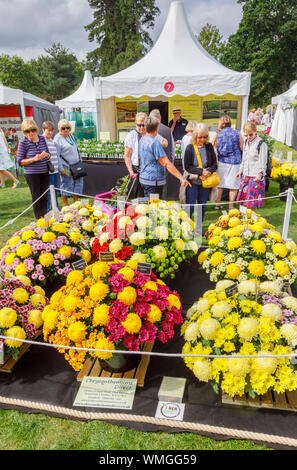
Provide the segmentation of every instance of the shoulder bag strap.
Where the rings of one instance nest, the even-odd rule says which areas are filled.
[[[193,145],[194,147],[197,158],[199,167],[202,168],[203,168],[201,157],[197,146],[196,144]]]

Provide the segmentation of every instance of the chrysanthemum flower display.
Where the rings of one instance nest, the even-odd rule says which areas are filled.
[[[98,261],[81,271],[73,271],[67,276],[66,285],[52,295],[49,306],[43,312],[44,323],[43,330],[45,340],[52,344],[106,350],[139,351],[142,342],[153,342],[157,340],[165,343],[174,336],[174,325],[182,323],[181,302],[177,292],[170,291],[166,285],[153,274],[149,276],[137,271],[137,261],[130,260],[126,263],[116,259],[115,263]],[[74,370],[79,371],[87,357],[97,357],[104,360],[112,357],[112,352],[90,352],[75,350],[66,350],[60,347],[60,352],[65,354],[65,357]]]
[[[189,261],[198,250],[198,245],[195,239],[195,225],[186,212],[182,210],[180,204],[169,201],[151,201],[147,204],[137,204],[117,213],[101,230],[97,238],[93,241],[92,250],[98,257],[101,251],[113,251],[117,258],[126,259],[130,258],[143,262],[151,263],[153,271],[162,278],[169,276],[173,279],[182,261]]]
[[[297,276],[297,245],[291,241],[284,241],[280,233],[270,228],[265,228],[268,223],[259,221],[255,222],[250,220],[246,223],[242,224],[238,217],[238,224],[231,228],[222,229],[219,233],[214,230],[209,231],[208,242],[208,248],[199,254],[198,261],[210,276],[210,280],[214,282],[224,279],[238,280],[241,281],[251,278],[258,278],[261,282],[266,281],[281,280],[291,284],[294,282]],[[232,221],[233,215],[228,223]]]
[[[81,241],[82,235],[72,227],[64,222],[58,222],[52,219],[46,223],[44,219],[40,219],[36,224],[22,229],[14,234],[13,236],[0,251],[0,267],[5,273],[8,278],[11,274],[14,278],[20,275],[28,277],[31,281],[33,285],[39,285],[44,286],[48,283],[58,278],[62,280],[66,278],[68,274],[72,269],[72,263],[82,258],[89,262],[91,258],[91,253]]]
[[[4,355],[11,353],[16,360],[24,339],[30,340],[36,336],[37,331],[41,329],[43,323],[42,314],[43,309],[49,302],[42,288],[38,286],[34,287],[27,282],[26,284],[19,279],[5,279],[0,281],[0,335],[10,337],[0,342],[4,343]]]
[[[207,291],[187,312],[187,318],[180,329],[185,340],[182,353],[189,355],[184,357],[185,364],[192,370],[197,379],[203,382],[210,382],[217,394],[220,389],[225,393],[233,397],[237,395],[241,396],[246,393],[253,397],[264,394],[270,390],[280,393],[297,389],[297,368],[294,358],[286,357],[269,357],[294,354],[297,345],[296,304],[297,299],[282,293],[282,286],[279,282],[266,281],[258,284],[255,280],[249,280],[239,283],[237,291],[230,297],[227,289],[235,282],[228,280],[224,280],[217,283],[215,289]],[[231,355],[252,357],[233,357]],[[202,357],[202,355],[219,357]],[[191,353],[197,357],[190,357]]]
[[[293,163],[283,162],[279,160],[272,169],[271,174],[271,178],[275,180],[281,184],[291,186],[289,187],[293,187],[296,185],[297,181],[297,167],[296,163]]]

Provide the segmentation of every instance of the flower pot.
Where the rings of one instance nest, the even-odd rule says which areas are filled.
[[[289,186],[288,184],[284,184],[280,183],[280,193],[284,192],[288,190]],[[282,201],[286,202],[287,196],[288,195],[283,195],[285,196],[281,196],[278,198]]]
[[[111,358],[106,360],[99,359],[100,364],[102,368],[112,373],[123,372],[133,369],[137,367],[141,359],[141,355],[137,354],[127,354],[117,353],[113,354]]]

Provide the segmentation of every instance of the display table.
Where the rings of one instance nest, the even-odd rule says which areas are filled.
[[[84,186],[83,193],[88,196],[92,196],[109,191],[114,187],[119,179],[120,178],[128,175],[127,168],[123,159],[113,160],[91,160],[83,159],[87,171],[87,175],[84,179]],[[168,175],[168,200],[177,200],[179,195],[180,181],[169,173]],[[178,170],[182,173],[182,167],[181,160],[176,160],[175,165]]]

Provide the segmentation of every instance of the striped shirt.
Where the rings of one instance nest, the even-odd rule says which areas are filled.
[[[17,162],[21,167],[21,161],[25,159],[29,159],[34,157],[34,156],[43,152],[44,151],[48,153],[49,152],[45,138],[41,135],[39,135],[39,142],[31,142],[27,137],[23,137],[18,144],[18,148],[16,158]],[[46,160],[38,161],[25,166],[23,166],[25,174],[35,174],[48,173],[47,159]]]
[[[58,156],[56,145],[52,139],[46,139],[46,141],[50,155],[51,155],[50,160],[52,163],[54,167],[54,172],[52,173],[50,172],[51,175],[60,171],[63,171],[63,167]]]

